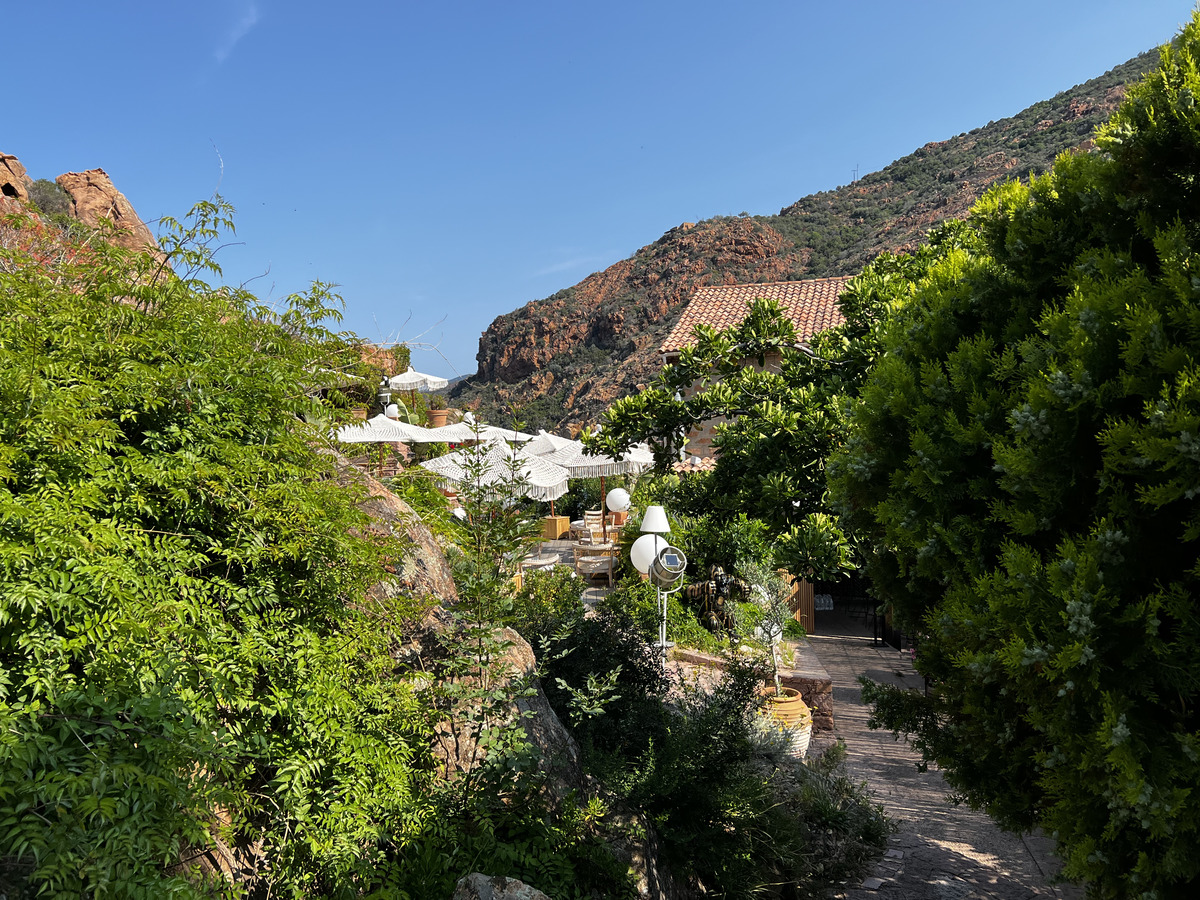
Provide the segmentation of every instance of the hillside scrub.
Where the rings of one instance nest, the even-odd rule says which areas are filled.
[[[242,879],[264,874],[282,895],[337,895],[372,878],[380,851],[422,829],[430,774],[428,710],[397,670],[390,654],[399,628],[422,609],[417,599],[364,596],[404,548],[394,539],[372,535],[352,493],[336,485],[318,426],[333,413],[315,394],[321,377],[359,365],[354,341],[326,330],[337,301],[322,284],[272,310],[243,290],[208,287],[196,274],[216,270],[207,248],[230,223],[226,205],[205,203],[162,238],[166,258],[117,250],[99,236],[55,249],[35,222],[8,221],[0,257],[0,791],[0,881],[24,883],[40,896],[193,896],[235,892],[221,877],[205,882],[200,866],[221,859],[242,867]]]
[[[1195,174],[1200,168],[1200,15],[1196,15],[1096,137],[1097,153],[1060,155],[1049,175],[996,188],[977,205],[968,223],[972,238],[930,251],[900,284],[880,356],[850,415],[849,439],[829,465],[831,485],[846,524],[870,543],[869,567],[875,591],[919,638],[918,669],[932,681],[928,697],[872,687],[877,723],[910,734],[927,760],[936,762],[960,796],[1014,830],[1042,827],[1057,840],[1069,877],[1087,881],[1094,897],[1193,898],[1200,883],[1200,715],[1198,592],[1200,588],[1200,395],[1197,378],[1200,353],[1200,199]]]

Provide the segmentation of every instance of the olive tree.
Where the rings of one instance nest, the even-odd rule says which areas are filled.
[[[1200,264],[1200,20],[1195,17],[1095,138],[1096,151],[1062,155],[1047,176],[995,188],[974,210],[967,226],[975,236],[934,250],[907,273],[907,300],[894,304],[883,328],[881,351],[852,409],[847,440],[829,464],[831,486],[844,522],[872,542],[869,570],[877,593],[920,639],[917,666],[932,682],[928,697],[874,688],[876,722],[911,735],[927,761],[936,761],[961,797],[1015,830],[1043,826],[1058,842],[1070,877],[1087,880],[1104,897],[1193,897],[1200,881],[1200,656]]]

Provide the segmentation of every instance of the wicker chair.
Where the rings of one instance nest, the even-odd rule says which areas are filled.
[[[597,547],[578,544],[573,547],[575,571],[581,577],[589,580],[599,575],[607,576],[608,587],[612,587],[615,560],[611,546]]]

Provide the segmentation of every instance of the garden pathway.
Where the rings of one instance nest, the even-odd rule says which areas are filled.
[[[1084,891],[1071,885],[1053,885],[1050,878],[1059,866],[1050,840],[1040,835],[1016,836],[1000,831],[985,814],[947,801],[949,789],[938,770],[917,771],[919,756],[904,740],[896,741],[888,731],[871,731],[867,726],[868,708],[862,704],[858,676],[920,690],[924,681],[914,670],[908,655],[885,645],[873,646],[870,619],[842,612],[820,612],[817,634],[810,636],[811,645],[833,681],[835,732],[814,733],[810,754],[817,753],[841,736],[847,747],[846,767],[852,778],[866,782],[900,830],[890,838],[887,850],[869,879],[834,895],[842,900],[1024,900],[1031,898],[1082,899]]]

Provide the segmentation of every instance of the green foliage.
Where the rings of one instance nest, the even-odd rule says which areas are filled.
[[[670,476],[650,483],[644,491],[675,495],[681,510],[700,516],[705,525],[697,527],[683,521],[680,540],[693,538],[694,572],[699,574],[718,559],[727,571],[770,555],[790,570],[821,578],[834,578],[857,567],[854,542],[844,534],[826,499],[825,460],[848,436],[844,410],[873,359],[880,339],[873,319],[887,306],[881,298],[852,283],[847,296],[847,323],[815,340],[816,356],[798,346],[794,328],[776,302],[754,300],[744,323],[721,332],[698,327],[696,345],[683,351],[677,364],[666,366],[647,390],[615,402],[604,417],[604,430],[587,441],[607,453],[620,453],[638,441],[649,440],[662,463],[675,454],[682,433],[718,417],[728,419],[717,427],[718,462],[711,474],[695,479]]]
[[[1200,161],[1200,73],[1200,20],[1195,15],[1174,46],[1163,49],[1161,67],[1138,85],[1096,139],[1102,153],[1061,156],[1048,176],[997,188],[976,207],[969,224],[976,237],[930,249],[911,263],[884,338],[884,352],[861,393],[850,438],[829,469],[842,512],[857,533],[874,538],[870,567],[875,590],[921,638],[918,666],[934,683],[930,698],[875,691],[877,722],[910,733],[963,797],[1014,829],[1040,825],[1057,838],[1070,877],[1086,879],[1102,897],[1192,897],[1200,881],[1195,845],[1200,837],[1200,720],[1195,711],[1200,692],[1197,542],[1200,538],[1197,361],[1200,356],[1200,209],[1193,176]]]
[[[587,769],[617,795],[643,809],[652,819],[674,873],[716,896],[750,897],[771,885],[787,884],[798,897],[821,897],[829,884],[858,873],[881,849],[888,829],[881,812],[867,801],[865,790],[832,773],[833,759],[811,769],[783,759],[781,768],[759,766],[754,724],[763,669],[735,662],[715,691],[709,695],[674,683],[665,673],[657,650],[625,610],[633,591],[628,590],[610,607],[540,641],[547,697],[579,741]],[[581,716],[577,701],[590,685],[608,678],[611,688],[602,708]]]
[[[418,798],[428,778],[426,712],[391,656],[394,631],[417,610],[408,598],[360,600],[402,548],[395,540],[372,535],[351,491],[337,485],[321,429],[305,423],[329,418],[331,411],[303,390],[310,372],[346,366],[345,339],[326,330],[337,299],[320,283],[273,312],[241,289],[207,287],[195,273],[217,270],[207,249],[229,225],[230,209],[220,201],[199,205],[186,225],[169,221],[161,243],[174,272],[153,255],[128,253],[97,239],[48,261],[14,250],[0,251],[0,701],[0,856],[28,868],[29,888],[47,896],[202,894],[187,865],[173,865],[214,840],[264,848],[276,893],[290,895],[340,894],[375,868],[377,847],[401,842],[420,828],[425,809]]]
[[[656,590],[650,582],[634,577],[623,579],[612,592],[601,601],[602,607],[615,611],[624,611],[647,638],[657,639],[661,617]],[[667,613],[667,625],[668,639],[680,645],[715,653],[720,651],[725,641],[705,629],[699,622],[694,612],[683,605],[677,592],[668,596]]]
[[[439,491],[437,478],[426,470],[416,467],[410,467],[401,471],[387,482],[388,489],[406,503],[425,527],[435,535],[449,542],[457,542],[462,540],[462,529],[457,520],[451,515],[446,496]]]
[[[635,896],[628,876],[602,841],[599,822],[607,810],[597,800],[582,805],[572,798],[555,809],[548,807],[531,782],[483,785],[465,798],[456,791],[443,790],[436,797],[436,814],[420,837],[390,859],[380,886],[384,895],[421,900],[428,897],[451,897],[458,879],[473,872],[519,879],[556,898],[586,900],[598,896],[617,899]]]
[[[719,566],[729,573],[741,572],[748,566],[772,561],[774,554],[766,524],[743,513],[739,513],[731,517],[711,514],[695,517],[677,515],[672,518],[671,543],[684,551],[688,559],[688,569],[695,581],[706,580],[712,566]]]
[[[511,610],[502,621],[531,641],[536,637],[550,634],[564,625],[570,624],[583,615],[582,597],[584,584],[569,567],[556,565],[546,569],[528,569],[523,574],[523,585],[516,593]]]
[[[29,191],[30,201],[37,211],[54,220],[68,216],[71,210],[72,204],[70,197],[57,183],[46,179],[38,179],[31,184]]]

